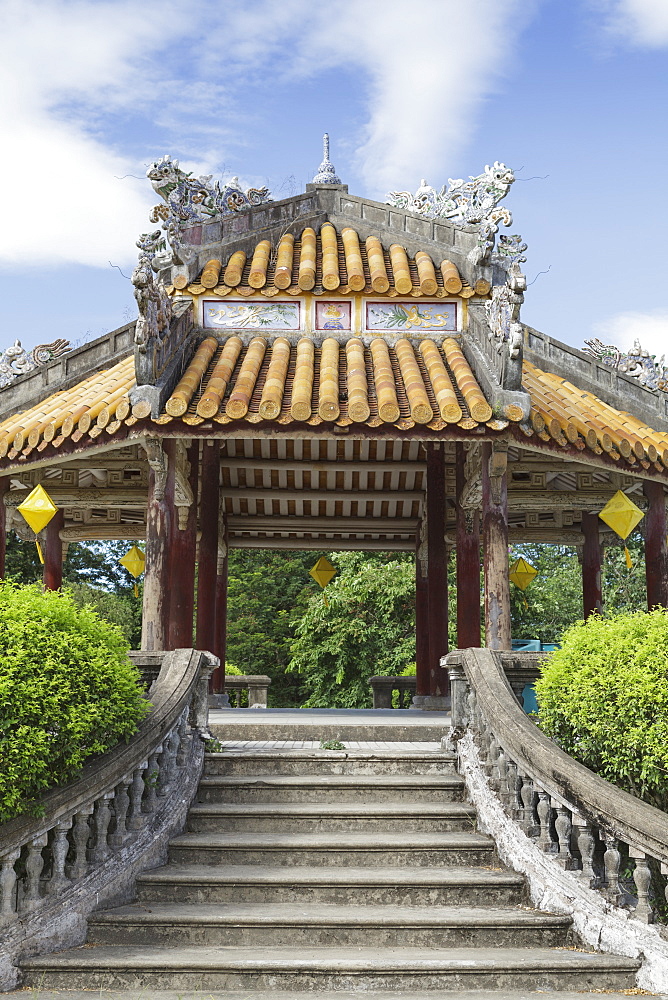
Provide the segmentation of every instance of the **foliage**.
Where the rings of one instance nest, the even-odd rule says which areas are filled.
[[[305,707],[356,708],[371,707],[369,679],[374,674],[397,674],[415,659],[414,610],[415,592],[413,559],[378,555],[371,556],[356,552],[335,553],[329,556],[340,572],[323,593],[313,596],[297,626],[290,668],[303,675],[308,692]]]
[[[34,807],[35,801],[45,789],[74,779],[87,759],[133,734],[148,710],[137,671],[127,657],[128,644],[116,627],[102,620],[89,605],[77,609],[71,594],[43,591],[37,586],[20,587],[8,582],[0,583],[0,822]]]
[[[99,589],[87,583],[72,582],[64,585],[64,589],[71,597],[77,607],[91,606],[100,618],[116,626],[121,632],[129,647],[134,648],[139,646],[141,634],[141,601],[133,596],[123,596],[116,593]]]
[[[521,556],[537,570],[538,574],[525,592],[510,583],[512,636],[518,639],[539,639],[544,642],[558,642],[564,629],[583,616],[581,572],[576,550],[572,547],[542,544],[512,546],[509,558],[511,563]]]
[[[289,669],[291,657],[290,647],[295,635],[295,623],[310,597],[319,592],[319,588],[308,572],[322,553],[232,549],[229,554],[228,577],[228,605],[227,657],[245,674],[267,674],[273,679],[269,692],[270,705],[274,707],[291,707],[300,704],[304,697],[302,677]]]
[[[651,612],[641,611],[621,613],[605,618],[595,615],[570,627],[562,637],[562,647],[548,657],[536,686],[542,728],[569,753],[608,780],[663,809],[668,806],[668,610],[656,609]]]
[[[328,740],[320,740],[320,749],[342,751],[346,749],[345,745],[341,742],[335,739]]]

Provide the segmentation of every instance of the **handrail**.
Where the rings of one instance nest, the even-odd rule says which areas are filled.
[[[452,721],[454,738],[468,730],[476,737],[483,766],[509,817],[518,820],[526,833],[537,838],[538,845],[569,870],[581,869],[591,887],[602,888],[609,901],[630,903],[630,896],[620,885],[620,856],[618,841],[627,845],[630,858],[635,859],[634,879],[638,895],[634,915],[649,923],[653,918],[650,896],[651,873],[647,861],[652,858],[659,862],[664,873],[668,870],[668,825],[664,813],[603,779],[565,753],[525,715],[515,697],[504,670],[504,659],[521,660],[522,653],[505,654],[485,648],[453,651],[440,661],[448,667],[452,686]]]
[[[0,989],[10,989],[17,983],[16,957],[26,951],[45,951],[80,943],[85,935],[85,917],[106,896],[131,896],[131,883],[137,872],[152,865],[170,836],[185,822],[186,811],[196,789],[203,761],[204,739],[208,738],[208,678],[218,660],[210,654],[186,648],[163,654],[161,670],[150,692],[151,712],[127,744],[117,745],[85,766],[78,780],[48,792],[41,801],[42,816],[22,815],[0,826],[0,921],[6,950],[0,958]]]

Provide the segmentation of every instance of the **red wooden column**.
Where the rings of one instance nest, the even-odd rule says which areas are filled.
[[[426,502],[427,511],[428,615],[430,680],[430,696],[444,697],[448,694],[449,684],[447,671],[440,666],[440,658],[448,652],[448,604],[447,581],[447,556],[445,538],[446,510],[445,485],[445,453],[443,444],[429,442],[426,446],[427,456],[427,479]]]
[[[477,510],[465,510],[460,503],[465,485],[465,451],[463,442],[456,442],[456,485],[457,507],[456,540],[457,629],[457,644],[460,649],[481,646],[480,615],[480,545],[479,514]]]
[[[196,636],[196,645],[198,649],[213,652],[215,641],[216,588],[220,492],[219,488],[220,470],[220,442],[211,440],[203,443],[201,473],[200,519],[200,534],[198,568]]]
[[[511,650],[511,632],[508,543],[507,478],[507,453],[493,449],[492,442],[484,442],[482,450],[482,465],[484,568],[485,592],[484,598],[486,646],[492,649]]]
[[[666,535],[667,530],[666,517],[666,500],[663,484],[645,480],[643,487],[648,503],[648,509],[645,518],[645,561],[648,609],[658,606],[668,607],[668,555]]]
[[[168,649],[192,648],[193,640],[194,593],[197,528],[197,500],[199,472],[199,441],[195,440],[183,453],[183,444],[177,441],[176,464],[176,479],[180,474],[189,485],[192,495],[192,502],[189,507],[177,506],[171,523],[170,546],[170,604],[168,638]],[[174,489],[178,491],[178,480]],[[182,462],[184,456],[188,465]]]
[[[583,512],[582,517],[581,528],[584,538],[582,561],[583,607],[585,620],[593,614],[602,611],[603,604],[602,591],[602,555],[599,532],[599,518],[597,514],[589,512]]]
[[[220,667],[215,670],[212,676],[212,691],[217,694],[225,692],[225,684],[226,640],[227,634],[227,596],[228,574],[228,547],[229,543],[227,519],[221,503],[219,517],[217,559],[215,593],[215,632],[213,653],[220,658]]]
[[[164,650],[168,648],[169,599],[170,593],[169,543],[171,535],[171,522],[173,517],[175,440],[171,439],[162,442],[158,439],[150,439],[146,446],[150,468],[147,507],[147,519],[142,619],[142,650]]]
[[[4,502],[5,495],[10,485],[10,477],[0,477],[0,579],[5,579],[6,557],[6,508]]]
[[[45,534],[43,579],[44,590],[59,590],[62,584],[63,550],[63,546],[60,533],[64,526],[64,511],[59,508],[46,527]]]
[[[418,542],[416,550],[416,698],[430,695],[429,625],[428,618],[428,568],[427,563],[426,524],[420,522],[418,533]]]

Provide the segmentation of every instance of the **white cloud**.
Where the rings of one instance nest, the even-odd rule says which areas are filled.
[[[152,146],[158,140],[206,173],[225,160],[223,147],[232,133],[262,126],[262,106],[241,111],[248,85],[291,85],[304,80],[317,87],[320,72],[339,68],[353,73],[368,113],[362,135],[350,140],[369,194],[382,198],[391,187],[416,187],[422,175],[440,185],[453,158],[460,153],[475,125],[478,106],[508,67],[521,21],[537,0],[422,0],[419,9],[403,0],[335,0],[323,5],[308,0],[231,0],[196,3],[167,0],[1,0],[0,59],[0,128],[7,145],[0,166],[0,184],[4,193],[0,265],[83,263],[103,267],[131,262],[135,235],[148,227],[147,209],[155,200],[147,181],[123,175],[143,175],[149,148],[136,121],[146,122]],[[298,137],[303,121],[290,108],[284,123]],[[326,94],[323,90],[323,124],[326,128]],[[250,175],[258,165],[247,164]]]
[[[607,14],[609,27],[616,33],[637,45],[652,48],[660,48],[668,45],[668,0],[604,0],[602,7]]]
[[[624,351],[633,347],[635,341],[639,341],[644,350],[659,357],[668,353],[668,310],[645,313],[631,311],[621,313],[607,318],[596,324],[594,330],[596,336],[607,343],[612,343]]]

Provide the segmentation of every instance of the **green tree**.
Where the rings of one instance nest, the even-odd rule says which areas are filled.
[[[319,588],[308,572],[322,553],[314,552],[247,550],[232,549],[229,554],[228,577],[228,604],[227,659],[244,673],[269,675],[273,680],[268,694],[273,707],[293,707],[301,703],[303,680],[297,673],[288,669],[291,656],[290,647],[295,634],[295,624],[309,599]]]
[[[316,594],[309,600],[303,616],[297,625],[290,668],[303,676],[308,694],[304,707],[329,707],[362,708],[371,706],[369,677],[375,674],[398,674],[415,659],[415,568],[411,557],[374,555],[352,552],[331,554],[331,560],[339,568],[339,574],[322,594]]]
[[[521,556],[539,572],[524,593],[512,583],[510,584],[512,637],[516,639],[538,639],[549,643],[558,641],[565,628],[583,617],[581,572],[576,548],[571,547],[545,544],[512,546],[509,558],[511,565]]]

